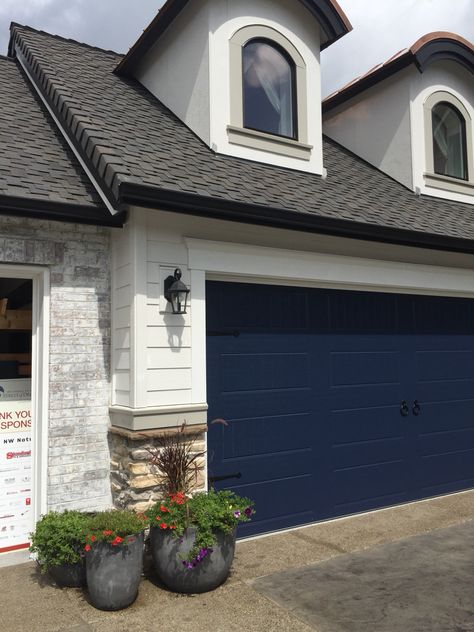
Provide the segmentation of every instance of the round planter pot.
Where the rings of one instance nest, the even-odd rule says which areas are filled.
[[[150,531],[150,538],[151,548],[155,570],[159,578],[170,590],[180,593],[201,593],[213,590],[219,586],[228,578],[233,560],[235,550],[236,530],[229,534],[225,534],[221,532],[216,533],[216,542],[211,553],[206,556],[195,568],[187,569],[183,564],[183,558],[187,556],[193,545],[195,537],[195,529],[189,528],[182,538],[177,538],[172,532],[153,527]]]
[[[61,587],[83,587],[86,583],[86,574],[84,562],[82,560],[74,564],[65,564],[57,566],[51,566],[48,570],[49,574],[57,585]]]
[[[89,595],[92,605],[101,610],[111,611],[126,608],[134,602],[138,594],[138,589],[142,573],[143,563],[144,533],[133,536],[134,540],[126,545],[113,546],[105,542],[98,542],[86,555],[86,575]]]

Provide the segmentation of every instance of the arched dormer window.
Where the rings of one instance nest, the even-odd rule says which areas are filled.
[[[461,98],[446,90],[437,90],[429,95],[424,102],[424,112],[426,163],[426,170],[424,174],[424,181],[427,186],[454,193],[472,195],[474,188],[474,166],[472,108],[469,103],[465,104]]]
[[[232,144],[269,153],[309,161],[313,147],[308,144],[307,79],[306,64],[301,54],[291,42],[278,31],[268,26],[255,24],[243,27],[234,33],[229,42],[230,80],[230,123],[227,127],[228,140]]]
[[[246,128],[294,139],[297,139],[297,126],[296,79],[295,64],[285,50],[270,40],[262,39],[253,39],[246,43],[242,50],[243,112],[243,124]]]
[[[438,102],[432,109],[433,158],[434,164],[434,173],[442,175],[457,178],[468,181],[467,155],[466,144],[466,121],[458,109],[450,103],[446,102]]]

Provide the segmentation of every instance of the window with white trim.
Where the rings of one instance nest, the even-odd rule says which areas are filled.
[[[458,193],[474,194],[474,165],[472,117],[466,106],[452,93],[445,91],[438,91],[431,94],[424,103],[425,132],[426,166],[424,177],[427,186]]]
[[[306,65],[301,55],[292,43],[278,31],[270,27],[262,25],[249,25],[238,30],[230,40],[230,123],[227,128],[229,143],[310,161],[312,146],[308,145],[307,104],[307,86]]]

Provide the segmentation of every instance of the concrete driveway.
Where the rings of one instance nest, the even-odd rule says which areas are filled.
[[[0,627],[7,632],[144,632],[197,630],[213,632],[253,631],[332,632],[386,632],[422,632],[474,632],[474,536],[474,492],[468,492],[305,528],[239,543],[232,575],[224,586],[211,593],[186,597],[170,593],[156,585],[152,577],[142,581],[138,599],[128,610],[112,613],[100,612],[91,607],[81,590],[68,589],[60,590],[38,574],[35,565],[31,563],[0,569]]]

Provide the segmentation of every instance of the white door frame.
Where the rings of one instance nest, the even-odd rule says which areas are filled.
[[[0,278],[18,278],[32,281],[32,360],[31,383],[31,413],[33,422],[32,443],[32,493],[33,515],[36,523],[47,510],[47,476],[48,454],[49,366],[49,334],[50,312],[50,269],[36,266],[2,264],[0,266]]]

